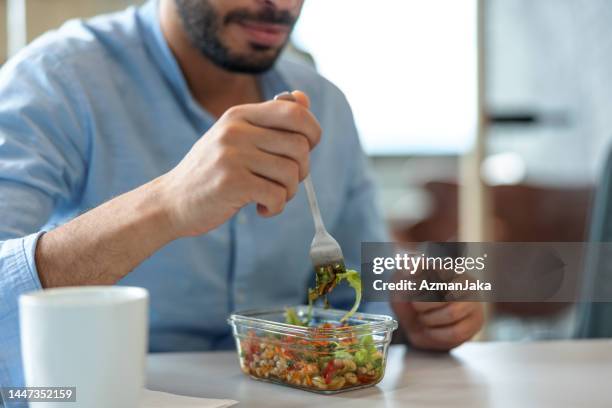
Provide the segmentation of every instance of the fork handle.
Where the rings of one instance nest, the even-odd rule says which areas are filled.
[[[316,194],[312,180],[310,174],[304,179],[304,184],[307,195],[308,201],[312,215],[314,223],[316,233],[326,232],[326,229],[324,225],[320,211]],[[279,94],[274,97],[274,100],[281,100],[291,102],[296,102],[295,97],[289,92],[284,92]]]
[[[314,187],[310,174],[304,179],[304,185],[307,195],[308,201],[311,211],[315,227],[317,233],[326,231],[322,218],[319,207]]]

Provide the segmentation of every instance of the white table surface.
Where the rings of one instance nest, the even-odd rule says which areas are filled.
[[[241,373],[235,352],[153,354],[148,357],[148,388],[185,395],[213,398],[226,398],[240,401],[239,407],[286,407],[293,408],[314,406],[355,408],[362,407],[497,407],[519,408],[530,407],[612,408],[612,340],[600,341],[576,341],[517,343],[470,343],[458,348],[450,354],[433,354],[408,351],[402,346],[391,346],[385,378],[375,387],[329,396],[317,394],[253,380]]]

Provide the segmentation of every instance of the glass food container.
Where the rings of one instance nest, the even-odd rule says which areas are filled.
[[[345,311],[329,309],[314,308],[310,328],[285,323],[285,308],[266,310],[256,310],[232,314],[228,321],[233,330],[242,371],[254,379],[271,382],[315,392],[329,394],[373,386],[382,380],[385,370],[388,346],[391,340],[392,333],[397,327],[397,321],[387,316],[357,313],[342,326],[339,322]],[[307,306],[299,306],[293,309],[302,320],[307,316]]]

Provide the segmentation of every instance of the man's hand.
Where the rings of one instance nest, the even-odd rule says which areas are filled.
[[[194,146],[179,165],[161,178],[163,195],[169,218],[178,237],[200,235],[217,227],[225,222],[244,206],[252,202],[257,203],[259,215],[270,216],[279,214],[298,191],[299,184],[309,173],[309,153],[319,142],[321,135],[320,125],[308,108],[309,104],[307,96],[300,92],[293,92],[298,102],[276,101],[234,107],[227,111],[218,121]]]
[[[429,350],[447,351],[469,340],[481,329],[483,322],[483,307],[481,303],[471,302],[398,302],[392,302],[392,307],[399,320],[400,325],[411,345],[417,348]]]
[[[264,216],[277,215],[297,192],[299,183],[309,173],[309,153],[320,140],[321,128],[309,109],[308,97],[300,92],[293,92],[298,102],[276,101],[240,106],[230,109],[194,146],[177,167],[157,179],[104,203],[69,222],[41,236],[37,244],[35,257],[39,278],[44,288],[63,286],[114,284],[161,247],[178,238],[206,233],[224,223],[242,207],[252,202],[257,203],[259,213]]]

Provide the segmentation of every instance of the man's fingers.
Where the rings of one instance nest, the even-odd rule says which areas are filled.
[[[322,130],[318,121],[310,110],[299,103],[284,101],[271,101],[262,105],[270,104],[275,114],[270,116],[267,120],[273,121],[278,124],[278,129],[281,129],[303,134],[308,140],[312,149],[318,144],[321,138]],[[273,123],[272,125],[264,127],[277,128]]]
[[[407,337],[414,347],[431,350],[449,350],[471,339],[480,329],[483,323],[482,307],[479,303],[471,302],[463,302],[457,305],[441,302],[395,302],[390,303]],[[425,312],[416,311],[416,307],[429,309]],[[450,322],[448,325],[443,322]]]
[[[299,184],[299,165],[295,160],[261,151],[255,153],[250,155],[250,159],[246,163],[247,168],[254,174],[281,185],[286,191],[286,199],[287,201],[294,197],[297,192]]]
[[[250,182],[253,187],[252,194],[252,199],[257,205],[258,213],[263,216],[268,217],[280,214],[283,210],[287,201],[287,190],[283,187],[275,182],[255,175],[252,175]]]
[[[301,181],[309,174],[309,160],[310,146],[308,140],[302,134],[271,129],[258,128],[253,132],[256,136],[253,139],[257,148],[263,151],[271,154],[278,155],[294,160],[299,166],[299,180]]]
[[[411,329],[416,325],[420,324],[417,319],[417,314],[413,307],[412,303],[404,301],[391,301],[391,307],[397,318],[401,326]]]
[[[263,103],[237,106],[228,110],[224,115],[228,119],[234,118],[244,120],[255,126],[264,128],[282,130],[302,134],[308,139],[311,149],[315,147],[320,141],[322,130],[317,120],[311,112],[299,103],[284,101],[271,101]]]
[[[310,108],[310,100],[308,96],[303,92],[298,90],[292,92],[293,97],[296,99],[296,102],[308,109]]]
[[[479,330],[482,322],[480,318],[475,315],[469,315],[469,316],[454,324],[442,327],[426,328],[424,332],[433,342],[453,347],[471,339]]]
[[[438,309],[436,309],[419,314],[419,319],[422,324],[429,327],[437,327],[450,325],[466,318],[474,309],[472,304],[465,302],[457,302],[455,303],[450,303],[443,307]]]
[[[445,307],[450,303],[447,302],[413,302],[412,304],[414,309],[419,313],[426,312],[438,309]]]

